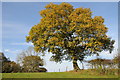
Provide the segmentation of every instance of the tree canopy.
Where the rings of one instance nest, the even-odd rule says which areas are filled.
[[[44,63],[43,59],[40,58],[40,56],[26,56],[25,58],[24,56],[23,63],[22,61],[23,65],[22,68],[23,66],[23,71],[26,72],[42,72],[41,68],[39,67],[44,65]],[[47,71],[46,69],[45,73]],[[44,69],[45,69],[45,68],[44,67]]]
[[[17,58],[17,62],[21,65],[22,69],[22,72],[45,72],[48,70],[46,68],[40,67],[42,66],[46,63],[45,62],[40,56],[41,55],[37,55],[39,54],[35,52],[33,47],[29,46],[31,47],[29,47],[25,50],[24,50],[19,54],[18,54]]]
[[[28,36],[26,37],[26,41],[28,42],[32,42],[34,46],[35,51],[37,52],[41,52],[48,51],[52,53],[53,54],[51,58],[55,61],[58,62],[62,61],[63,60],[73,60],[73,65],[74,69],[79,69],[78,65],[77,64],[77,60],[83,61],[81,60],[83,60],[85,56],[89,56],[93,54],[98,54],[98,53],[103,51],[104,50],[108,50],[111,52],[113,49],[113,45],[115,41],[108,37],[106,34],[108,30],[108,29],[104,24],[104,18],[101,17],[103,16],[98,16],[92,17],[92,11],[88,8],[74,8],[71,4],[67,3],[64,3],[58,4],[51,3],[45,6],[46,9],[41,11],[40,12],[40,16],[41,14],[42,18],[38,24],[33,26],[30,31]]]

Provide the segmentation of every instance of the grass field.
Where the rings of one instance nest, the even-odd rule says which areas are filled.
[[[53,72],[39,73],[3,73],[2,76],[4,78],[118,78],[118,75],[101,75],[93,71],[83,70],[84,71],[74,72]]]

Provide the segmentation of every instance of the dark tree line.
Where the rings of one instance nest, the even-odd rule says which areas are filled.
[[[10,59],[5,57],[3,53],[0,53],[0,60],[2,64],[1,72],[4,73],[13,73],[11,72],[15,73],[13,72],[17,73],[15,72],[21,72],[21,66],[15,62],[10,60]]]

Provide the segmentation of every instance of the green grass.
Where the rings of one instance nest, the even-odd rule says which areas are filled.
[[[39,73],[3,73],[2,76],[4,78],[118,78],[118,75],[101,75],[94,71],[86,70],[81,70],[83,71],[76,72],[70,71],[72,72],[53,72]]]

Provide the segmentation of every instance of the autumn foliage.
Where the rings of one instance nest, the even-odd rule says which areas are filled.
[[[111,40],[106,34],[108,30],[108,29],[104,24],[104,18],[103,18],[100,16],[98,16],[92,17],[92,11],[88,8],[77,8],[75,9],[71,4],[67,3],[55,4],[51,3],[45,6],[46,9],[41,11],[40,12],[40,16],[41,14],[42,18],[39,23],[33,26],[30,31],[28,37],[27,35],[26,40],[27,42],[31,42],[34,44],[34,48],[36,52],[42,52],[47,51],[52,53],[53,54],[51,58],[53,60],[57,62],[59,62],[63,60],[72,60],[74,69],[79,69],[77,62],[78,60],[83,61],[84,57],[86,56],[90,56],[93,54],[98,54],[98,53],[103,51],[104,50],[108,50],[111,52],[113,49],[114,40]]]

